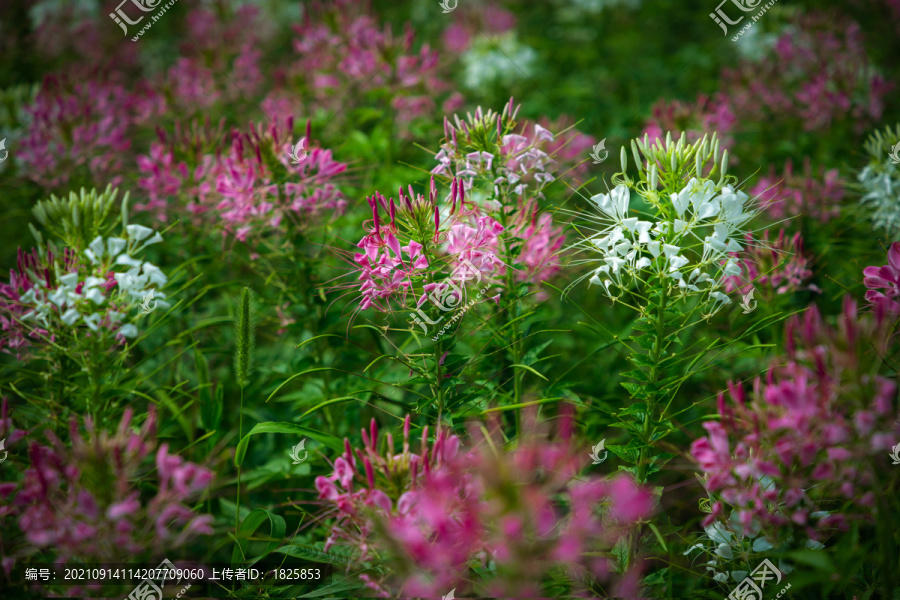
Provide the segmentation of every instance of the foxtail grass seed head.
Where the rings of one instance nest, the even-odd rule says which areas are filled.
[[[234,321],[236,346],[235,351],[235,376],[238,384],[242,389],[248,385],[253,369],[253,357],[255,345],[256,311],[252,290],[248,287],[243,287],[237,313]]]

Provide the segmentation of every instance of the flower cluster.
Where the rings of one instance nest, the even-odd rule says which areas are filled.
[[[367,200],[372,210],[373,218],[367,228],[368,232],[356,246],[364,251],[353,255],[353,264],[360,284],[355,285],[361,293],[361,311],[373,306],[384,312],[389,311],[391,300],[406,306],[408,295],[414,291],[414,283],[420,283],[423,293],[414,293],[417,309],[429,300],[443,310],[448,310],[462,300],[462,292],[455,285],[429,280],[442,264],[454,267],[460,283],[490,275],[503,272],[504,267],[498,256],[499,236],[505,228],[490,217],[480,214],[477,208],[467,201],[462,182],[454,179],[451,185],[451,205],[448,216],[442,217],[437,201],[436,179],[432,176],[428,198],[415,194],[411,186],[406,190],[400,188],[397,202],[377,192]],[[408,240],[401,246],[401,238]]]
[[[761,178],[757,184],[750,190],[751,195],[759,198],[760,207],[773,219],[780,219],[805,214],[824,223],[840,215],[840,203],[845,194],[844,183],[836,168],[827,170],[821,165],[817,177],[813,172],[809,157],[804,160],[804,171],[802,175],[794,172],[792,160],[788,160],[781,176],[777,177],[772,166],[769,175]]]
[[[707,573],[711,574],[713,580],[722,583],[732,582],[740,582],[749,574],[748,570],[760,562],[775,546],[760,531],[759,523],[751,522],[750,531],[746,532],[740,521],[738,512],[733,510],[727,519],[719,520],[705,526],[702,541],[691,546],[683,555],[689,555],[696,550],[700,550],[700,557],[705,553],[710,558],[705,565]],[[786,574],[794,570],[791,564],[783,560],[778,560],[778,570]],[[810,549],[820,549],[824,547],[821,543],[808,539],[805,546]]]
[[[736,68],[723,71],[724,94],[739,122],[782,122],[786,119],[798,119],[808,131],[830,128],[835,121],[845,121],[849,115],[858,133],[870,122],[877,121],[882,114],[885,96],[892,87],[869,66],[861,28],[858,24],[824,13],[800,13],[793,24],[780,35],[772,50],[759,61],[743,60]]]
[[[134,119],[134,97],[123,85],[93,79],[72,84],[50,77],[44,83],[34,102],[24,110],[30,119],[30,124],[16,154],[26,176],[46,189],[54,189],[67,183],[72,179],[87,179],[96,183],[110,183],[115,186],[121,181],[122,153],[131,146],[126,133]]]
[[[880,267],[872,266],[864,268],[864,284],[868,289],[865,296],[867,301],[874,305],[878,309],[891,313],[900,313],[900,269],[900,242],[894,242],[888,252],[888,264]]]
[[[600,285],[610,298],[616,299],[631,288],[644,283],[649,275],[654,275],[668,287],[670,293],[684,296],[696,294],[703,295],[712,306],[709,315],[731,301],[722,291],[726,277],[740,275],[740,269],[735,258],[728,255],[744,248],[737,240],[743,238],[743,228],[754,215],[746,194],[727,185],[717,188],[714,181],[692,178],[679,192],[670,194],[669,198],[660,198],[656,215],[650,220],[630,216],[631,191],[626,185],[619,185],[608,194],[597,194],[590,199],[601,214],[597,220],[606,227],[578,244],[583,251],[598,254],[599,258],[584,258],[585,263],[602,263],[589,275],[591,284]]]
[[[619,596],[635,593],[639,572],[633,568],[620,578],[613,575],[615,564],[599,551],[611,548],[638,522],[654,512],[654,498],[626,475],[607,480],[592,478],[572,483],[583,462],[568,435],[551,441],[536,423],[530,423],[532,433],[511,450],[504,450],[498,422],[493,423],[486,439],[478,428],[472,428],[474,443],[463,450],[459,438],[440,430],[429,447],[427,427],[423,429],[420,453],[413,453],[410,447],[410,417],[404,420],[402,452],[396,455],[391,434],[380,452],[374,420],[369,432],[363,431],[364,449],[354,451],[345,439],[345,453],[335,461],[333,475],[315,480],[321,497],[337,513],[326,548],[338,542],[354,548],[354,565],[372,561],[397,567],[380,579],[367,575],[360,576],[378,596],[435,596],[449,589],[468,590],[471,568],[488,575],[475,587],[490,597],[540,596],[541,584],[551,570],[563,564],[580,579],[588,577],[617,581]]]
[[[60,257],[51,251],[32,250],[31,254],[19,253],[19,268],[10,274],[10,283],[0,287],[0,309],[4,333],[0,347],[19,348],[27,344],[26,336],[54,339],[82,323],[92,332],[111,332],[120,340],[137,337],[139,331],[133,322],[138,315],[128,313],[136,309],[149,297],[154,298],[153,306],[167,307],[164,293],[157,291],[168,282],[167,276],[152,263],[135,258],[145,247],[162,241],[160,234],[142,226],[133,224],[126,227],[127,238],[97,236],[81,256],[68,249]]]
[[[725,283],[726,293],[736,289],[743,295],[762,286],[770,287],[777,295],[804,289],[820,293],[819,287],[806,283],[814,274],[809,268],[810,258],[804,254],[802,237],[798,231],[789,241],[786,237],[784,229],[780,229],[777,239],[771,243],[769,239],[769,230],[765,231],[762,239],[756,240],[749,233],[745,237],[745,251],[731,255],[737,260],[743,274],[726,278]]]
[[[349,0],[340,0],[330,3],[317,3],[307,15],[304,24],[293,27],[297,35],[293,47],[300,56],[291,71],[302,89],[308,90],[317,107],[325,106],[339,115],[348,112],[345,102],[363,92],[391,99],[391,107],[399,120],[404,121],[431,115],[436,108],[434,98],[446,92],[450,86],[441,73],[438,53],[426,44],[418,51],[413,50],[414,32],[408,24],[401,35],[395,37],[389,24],[380,29],[375,18],[367,14],[360,15],[357,4]],[[445,111],[459,107],[461,99],[455,95],[448,97]]]
[[[893,129],[889,128],[876,132],[866,140],[865,147],[870,157],[869,163],[858,173],[858,180],[863,188],[864,193],[860,202],[872,209],[871,219],[875,227],[891,232],[900,226],[900,161],[895,161],[898,152],[893,149],[900,141],[900,125]]]
[[[827,327],[814,305],[801,317],[793,316],[786,326],[787,365],[772,367],[764,383],[756,379],[750,398],[742,385],[729,385],[731,404],[727,404],[722,393],[718,400],[721,420],[703,423],[708,435],[692,443],[691,452],[705,474],[705,488],[717,499],[704,525],[709,525],[721,515],[726,504],[735,509],[746,534],[760,526],[770,541],[784,540],[794,526],[809,539],[818,541],[830,528],[843,526],[848,518],[871,517],[875,509],[876,486],[871,457],[887,453],[900,430],[895,401],[897,387],[895,381],[878,374],[880,360],[891,341],[889,317],[882,311],[860,317],[854,300],[847,299],[837,328]],[[838,497],[847,502],[839,513],[822,501]]]
[[[711,97],[702,93],[693,105],[689,105],[679,100],[668,101],[660,100],[654,105],[651,117],[646,124],[642,135],[648,136],[651,142],[662,139],[667,131],[683,131],[688,142],[693,142],[699,139],[707,132],[716,132],[722,136],[721,146],[725,149],[730,149],[733,145],[733,139],[728,134],[735,129],[737,119],[727,99],[721,94]]]
[[[155,558],[162,552],[176,549],[198,535],[211,534],[212,515],[196,515],[186,503],[208,487],[213,476],[211,471],[169,453],[165,443],[155,453],[156,491],[152,497],[144,500],[134,484],[144,471],[142,465],[155,449],[155,413],[152,409],[140,432],[131,431],[132,410],[127,408],[114,435],[97,430],[89,417],[83,421],[87,436],[82,436],[74,419],[70,425],[71,447],[65,445],[49,431],[45,432],[48,446],[32,441],[29,448],[30,467],[25,471],[22,483],[0,483],[0,497],[4,498],[1,517],[17,516],[18,526],[31,546],[54,551],[58,561],[113,562],[125,553],[132,557]]]
[[[247,132],[232,131],[230,145],[214,138],[220,131],[210,127],[186,129],[169,143],[162,133],[160,142],[152,146],[150,155],[138,157],[139,168],[146,175],[138,183],[148,194],[148,203],[139,205],[139,209],[156,211],[158,217],[165,219],[170,211],[188,211],[201,225],[209,220],[227,235],[245,243],[249,237],[260,238],[272,232],[307,229],[323,214],[342,214],[347,202],[332,180],[346,169],[346,164],[335,161],[330,150],[311,146],[311,132],[307,125],[304,155],[298,164],[291,158],[293,121],[289,118],[284,128],[272,123],[267,129],[260,125]],[[172,197],[180,204],[171,206]]]
[[[484,207],[489,210],[500,210],[499,199],[517,197],[542,197],[542,189],[555,179],[554,174],[556,162],[547,151],[548,145],[554,142],[554,134],[535,122],[529,131],[523,127],[519,133],[514,132],[518,124],[515,119],[521,107],[514,106],[512,97],[499,115],[491,110],[485,112],[479,107],[463,121],[455,114],[453,124],[445,117],[444,124],[445,137],[435,158],[439,163],[431,172],[437,175],[454,176],[462,181],[466,191],[471,191],[477,182],[488,181],[493,189],[494,202]],[[491,193],[489,188],[481,192]]]

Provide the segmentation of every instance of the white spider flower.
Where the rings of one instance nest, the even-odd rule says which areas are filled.
[[[622,183],[606,194],[598,194],[589,199],[600,213],[592,219],[600,225],[596,234],[579,243],[578,248],[587,256],[580,261],[586,263],[601,262],[588,276],[590,284],[599,286],[614,301],[627,289],[638,288],[652,276],[668,282],[670,294],[681,297],[699,294],[707,305],[706,317],[732,301],[723,293],[724,277],[740,275],[740,267],[729,254],[743,249],[741,242],[746,224],[756,215],[747,195],[728,185],[717,187],[713,181],[691,178],[678,193],[670,193],[667,199],[657,198],[662,204],[654,215],[633,216],[631,210],[631,189]]]
[[[135,338],[138,333],[137,327],[128,321],[128,313],[134,309],[138,312],[146,297],[152,292],[153,307],[169,308],[165,294],[156,289],[168,283],[168,277],[152,263],[135,258],[134,254],[148,245],[163,239],[151,229],[137,225],[130,225],[126,228],[129,239],[97,236],[82,253],[86,259],[71,272],[57,274],[55,288],[47,289],[43,280],[36,281],[34,286],[20,297],[20,301],[31,309],[22,315],[22,320],[37,322],[45,329],[52,329],[54,322],[69,327],[82,323],[92,331],[108,329],[126,338]],[[113,272],[110,280],[108,273],[119,265],[131,267],[125,272]]]

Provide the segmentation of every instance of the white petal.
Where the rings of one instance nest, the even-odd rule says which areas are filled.
[[[637,260],[634,267],[638,270],[651,266],[651,261],[648,257],[643,257]]]
[[[661,242],[657,241],[647,243],[647,247],[649,251],[654,257],[654,258],[658,258],[660,255]]]
[[[79,279],[79,275],[76,271],[75,273],[68,273],[59,277],[58,279],[61,284],[65,286],[70,288],[74,288],[77,286]]]
[[[153,233],[153,230],[147,227],[135,224],[133,224],[126,227],[129,239],[132,239],[136,241],[140,241],[146,238]]]
[[[724,543],[719,545],[714,553],[724,558],[731,559],[733,558],[733,553],[730,545]]]
[[[92,252],[94,256],[98,258],[103,255],[104,251],[104,246],[102,237],[98,235],[94,240],[90,243],[89,248]]]
[[[85,298],[92,301],[96,304],[101,304],[104,302],[105,298],[99,289],[93,287],[84,294]]]
[[[133,338],[138,335],[138,331],[135,325],[130,323],[123,326],[119,329],[117,333],[127,338]]]
[[[684,257],[679,255],[674,257],[670,259],[670,270],[674,270],[679,269],[689,263],[688,259]]]
[[[144,275],[148,277],[149,282],[161,286],[165,285],[168,280],[167,276],[157,267],[148,262],[144,262],[142,270]]]
[[[132,266],[133,267],[140,267],[142,263],[141,261],[132,258],[124,254],[120,254],[116,259],[116,264]]]
[[[93,331],[98,331],[98,324],[101,319],[101,315],[95,312],[94,314],[84,317],[84,320],[87,326]]]
[[[61,315],[61,319],[65,324],[70,326],[76,322],[80,316],[80,314],[75,308],[71,308]]]
[[[681,249],[680,247],[668,244],[663,245],[663,251],[667,258],[671,259],[675,255],[679,253]]]
[[[107,244],[108,254],[111,256],[116,256],[122,252],[127,245],[127,240],[120,238],[107,238]]]
[[[48,294],[48,299],[61,309],[66,305],[68,298],[68,294],[65,287],[61,287],[56,290]]]

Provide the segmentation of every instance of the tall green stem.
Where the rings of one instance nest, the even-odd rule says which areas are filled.
[[[242,466],[238,463],[237,472],[237,489],[235,515],[235,539],[238,535],[239,523],[240,493],[241,477]],[[242,440],[243,401],[243,385],[240,389],[239,433],[238,441]]]
[[[666,320],[665,313],[668,302],[668,287],[664,286],[654,319],[654,342],[650,354],[652,365],[649,370],[648,379],[646,386],[647,392],[645,397],[647,408],[642,429],[640,454],[638,468],[638,480],[641,484],[646,483],[649,464],[651,457],[651,440],[654,433],[652,426],[655,416],[659,391],[657,387],[663,373],[659,363],[663,353]]]

